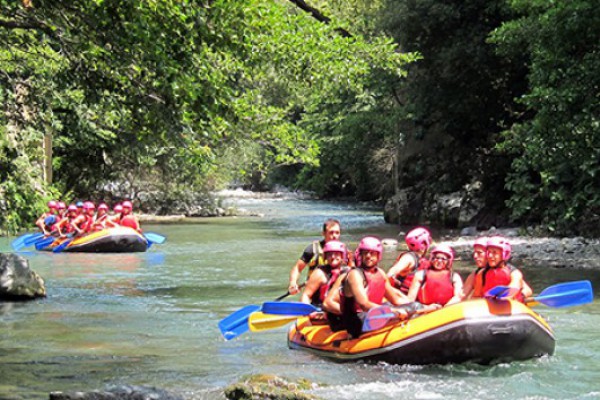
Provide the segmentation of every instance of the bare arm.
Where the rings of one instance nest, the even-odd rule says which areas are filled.
[[[418,292],[421,286],[423,281],[424,271],[420,272],[417,272],[414,277],[412,282],[407,296],[410,301],[416,301],[418,294]]]
[[[386,279],[385,294],[385,298],[393,304],[396,305],[401,305],[409,303],[410,301],[408,297],[392,286],[388,279]]]
[[[464,283],[462,292],[461,297],[463,300],[468,298],[470,297],[472,293],[474,288],[475,276],[477,272],[478,271],[472,271],[468,276]]]
[[[355,301],[360,307],[362,310],[367,311],[372,308],[380,305],[369,300],[367,291],[364,285],[364,281],[363,276],[357,269],[352,269],[348,274],[348,287],[344,288],[346,295],[352,295],[348,297],[354,297]]]
[[[459,274],[455,273],[453,273],[452,280],[454,291],[453,297],[445,304],[449,305],[457,303],[461,301],[462,299],[463,291],[463,287],[462,280]]]
[[[311,275],[302,293],[300,301],[304,303],[310,304],[312,296],[320,289],[321,285],[327,283],[327,279],[323,271],[317,268]]]
[[[293,267],[290,273],[290,277],[288,290],[291,295],[293,295],[299,292],[298,284],[298,280],[302,271],[307,265],[303,260],[299,259]]]
[[[414,259],[410,254],[406,253],[388,270],[387,276],[394,278],[399,275],[404,276],[408,275],[413,269],[415,265]]]
[[[322,309],[333,314],[341,315],[341,306],[340,289],[345,278],[347,274],[341,274],[338,278],[334,284],[330,289],[322,305]]]

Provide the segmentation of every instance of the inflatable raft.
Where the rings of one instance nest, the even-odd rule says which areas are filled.
[[[88,234],[74,239],[65,247],[60,251],[65,252],[96,252],[100,253],[139,252],[145,252],[148,248],[148,241],[144,236],[132,228],[126,227],[116,227],[106,229]],[[37,249],[44,251],[51,251],[70,238],[61,238],[44,247]]]
[[[490,364],[528,359],[553,354],[555,347],[555,339],[551,328],[541,316],[522,303],[506,300],[477,299],[463,302],[406,321],[392,323],[378,330],[366,333],[355,339],[350,339],[345,331],[332,332],[328,325],[312,321],[307,317],[300,318],[290,329],[288,336],[288,346],[293,349],[301,349],[335,361],[348,361],[385,362],[391,364],[440,364],[470,362],[481,364]]]

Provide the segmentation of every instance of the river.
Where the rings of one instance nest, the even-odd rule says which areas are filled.
[[[353,246],[366,233],[395,238],[399,227],[385,224],[379,211],[350,204],[288,199],[238,199],[238,206],[263,213],[265,217],[249,217],[202,219],[193,224],[146,225],[145,230],[158,232],[168,237],[166,244],[153,246],[147,253],[125,254],[60,254],[29,252],[23,253],[32,268],[45,279],[48,295],[46,299],[22,303],[0,303],[0,399],[48,399],[48,392],[103,390],[118,385],[139,385],[161,388],[180,394],[189,399],[223,399],[222,388],[246,375],[261,373],[275,374],[295,379],[305,378],[320,384],[313,394],[329,399],[600,399],[600,342],[597,328],[600,324],[600,307],[598,303],[570,308],[556,309],[540,306],[537,311],[547,318],[556,332],[556,355],[533,360],[496,365],[401,366],[333,363],[303,352],[287,349],[285,328],[245,334],[229,342],[223,340],[217,326],[218,321],[243,306],[273,299],[286,291],[289,270],[305,246],[319,236],[322,222],[330,216],[342,222],[342,238]],[[590,279],[596,288],[600,283],[600,271],[586,269],[562,269],[523,265],[522,270],[537,293],[550,284],[572,280]],[[464,278],[472,267],[469,263],[458,263],[457,268]],[[385,252],[383,266],[389,267],[397,253]],[[0,252],[10,251],[8,238],[0,238]]]

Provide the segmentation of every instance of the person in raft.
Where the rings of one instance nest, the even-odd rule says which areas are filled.
[[[487,260],[487,266],[479,270],[475,276],[473,293],[472,298],[479,298],[484,297],[487,291],[496,286],[507,286],[515,289],[514,293],[510,293],[504,298],[510,298],[521,301],[532,295],[532,291],[528,284],[524,281],[522,272],[507,262],[511,256],[512,247],[508,239],[501,236],[491,236],[487,242],[487,250],[486,254]]]
[[[57,230],[59,237],[66,237],[74,232],[71,222],[77,218],[78,214],[78,210],[76,206],[72,204],[68,206],[66,216],[61,219],[56,225]]]
[[[323,304],[323,309],[327,312],[340,316],[341,328],[346,329],[349,335],[354,338],[361,335],[364,320],[369,310],[382,304],[385,298],[394,305],[403,307],[393,309],[400,319],[406,319],[415,312],[418,305],[414,303],[410,304],[409,299],[393,288],[383,271],[378,266],[382,256],[383,247],[381,241],[377,237],[367,236],[361,240],[355,254],[357,267],[349,270],[346,274],[341,276],[336,283],[330,290]],[[331,330],[336,330],[333,325]]]
[[[106,222],[107,227],[116,227],[120,226],[120,222],[122,210],[122,205],[120,204],[116,204],[113,208],[113,213],[112,215],[108,217],[107,224]]]
[[[476,265],[476,270],[472,271],[467,277],[464,283],[463,288],[463,293],[462,298],[467,299],[471,297],[473,292],[475,277],[478,272],[483,268],[487,267],[487,245],[488,237],[479,237],[474,241],[473,248],[473,258]]]
[[[142,232],[139,222],[132,212],[132,205],[131,201],[124,201],[122,204],[122,212],[120,218],[120,225],[125,227],[129,227],[135,230],[140,233]]]
[[[91,227],[91,231],[99,231],[103,230],[107,228],[107,223],[109,215],[108,214],[108,207],[105,203],[101,203],[98,207],[97,212]]]
[[[49,236],[52,232],[53,226],[59,221],[58,215],[58,204],[55,200],[50,200],[47,204],[49,210],[45,212],[36,220],[35,225],[43,232],[44,236]]]
[[[412,301],[418,300],[420,303],[438,308],[456,303],[462,300],[462,279],[458,273],[453,272],[452,266],[454,258],[454,251],[448,244],[440,244],[433,248],[431,252],[431,263],[428,269],[417,271],[412,283],[407,297]]]
[[[290,272],[288,292],[292,295],[299,293],[298,281],[301,273],[307,265],[309,268],[307,279],[309,278],[311,273],[317,266],[325,263],[323,249],[326,243],[333,240],[338,241],[341,233],[341,226],[339,221],[335,219],[329,219],[324,222],[322,230],[323,240],[319,241],[315,241],[306,247],[302,254],[293,267]],[[348,258],[347,263],[348,266],[354,266],[352,255],[348,250],[347,254]]]
[[[71,221],[71,225],[76,236],[81,236],[91,231],[94,220],[95,210],[95,205],[92,201],[87,201],[82,204],[83,212],[77,216],[74,220]]]
[[[417,227],[408,232],[405,237],[405,241],[409,250],[400,254],[397,258],[393,265],[388,271],[387,275],[393,286],[404,294],[408,294],[412,281],[417,270],[426,270],[429,266],[429,261],[426,256],[428,250],[432,242],[431,234],[428,230],[422,227]]]

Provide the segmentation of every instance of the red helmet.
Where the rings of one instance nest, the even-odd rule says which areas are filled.
[[[98,210],[108,210],[108,206],[104,203],[102,203],[98,206]]]
[[[64,202],[60,201],[58,203],[58,208],[59,210],[63,210],[66,209],[66,204]]]
[[[67,211],[78,211],[78,209],[76,205],[72,204],[68,206]]]
[[[343,254],[343,258],[347,257],[346,256],[347,251],[346,246],[343,242],[332,240],[334,241],[328,241],[325,245],[323,249],[324,254],[332,252],[340,252]]]
[[[123,209],[128,208],[128,209],[132,209],[132,205],[131,201],[124,201],[122,204]]]
[[[361,252],[366,251],[373,251],[378,252],[378,263],[382,257],[383,249],[382,242],[378,238],[371,236],[367,236],[362,239],[359,244],[355,252],[356,265],[360,267],[362,261],[361,256]]]
[[[118,204],[114,206],[113,210],[114,212],[119,213],[121,212],[123,208],[122,205]]]
[[[421,227],[417,227],[407,233],[405,240],[410,250],[419,252],[427,250],[431,244],[431,235],[429,231],[425,228]]]
[[[57,209],[58,207],[58,203],[54,200],[52,200],[47,203],[48,208],[53,209]]]
[[[95,208],[95,207],[94,203],[90,201],[86,201],[85,203],[84,201],[83,208],[86,210],[92,209],[93,211]]]
[[[430,260],[433,265],[433,261],[435,258],[437,253],[438,254],[442,254],[447,256],[449,261],[448,262],[446,266],[447,269],[451,269],[454,258],[454,251],[451,246],[450,246],[446,244],[439,244],[432,249],[430,259]]]
[[[493,236],[488,239],[487,244],[488,249],[491,247],[498,248],[502,250],[502,258],[504,262],[510,259],[511,253],[512,248],[510,242],[505,238],[501,236]]]

